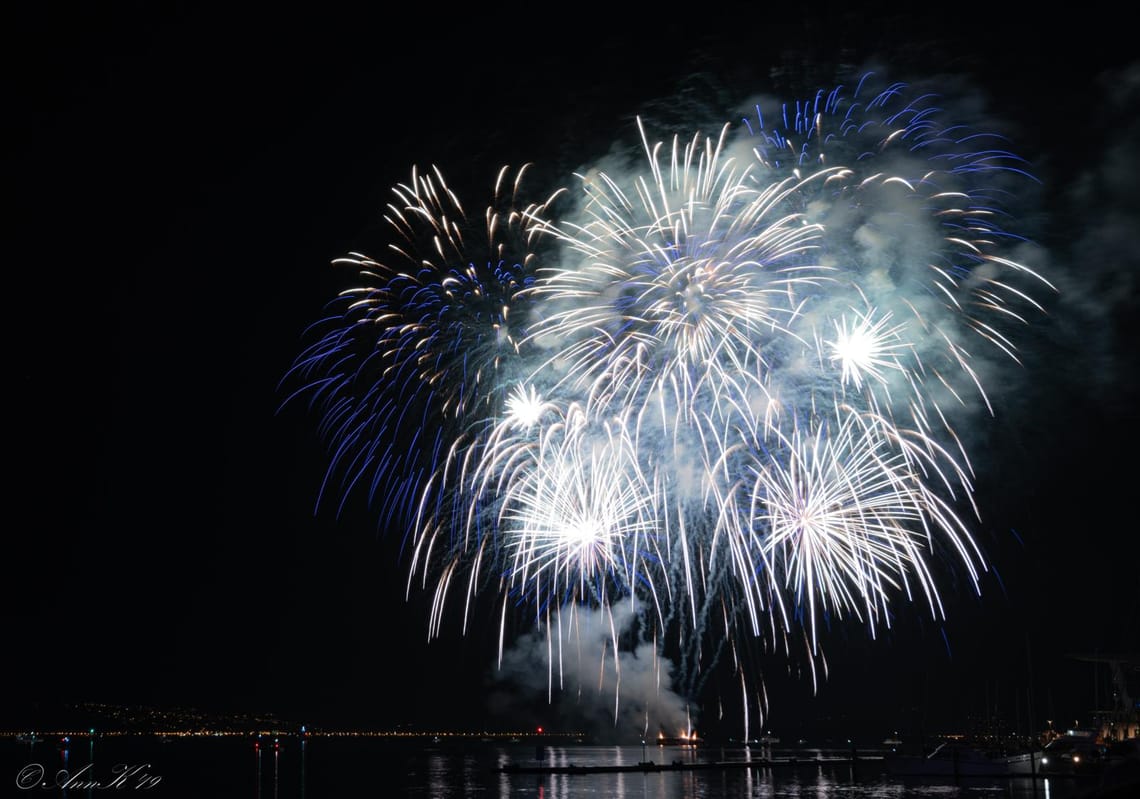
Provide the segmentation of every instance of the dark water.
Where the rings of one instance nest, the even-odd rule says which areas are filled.
[[[182,739],[164,743],[150,736],[85,739],[61,748],[54,740],[31,745],[8,739],[0,741],[4,771],[0,797],[68,797],[137,796],[208,799],[328,799],[343,797],[424,797],[432,799],[467,797],[533,797],[537,799],[633,799],[645,796],[666,799],[736,799],[746,797],[811,797],[821,799],[908,799],[916,796],[943,799],[1078,799],[1096,785],[1087,781],[1016,778],[956,780],[892,778],[873,760],[851,765],[800,764],[796,768],[755,766],[651,773],[537,774],[501,774],[495,769],[507,764],[534,765],[539,753],[534,743],[485,742],[472,739],[434,743],[426,739],[286,738],[275,748],[271,738],[255,749],[252,738]],[[758,758],[759,750],[747,748],[559,745],[546,747],[542,753],[545,764],[600,765],[685,762],[736,761]],[[816,756],[815,750],[795,752],[800,761]],[[775,750],[774,756],[792,754]]]

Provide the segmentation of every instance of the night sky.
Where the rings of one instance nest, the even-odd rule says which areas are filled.
[[[114,3],[3,13],[5,235],[8,309],[8,523],[1,617],[9,651],[5,696],[16,714],[37,703],[97,701],[264,711],[319,724],[485,726],[501,721],[489,708],[495,625],[483,622],[464,638],[453,624],[429,644],[425,596],[405,600],[400,530],[386,530],[362,503],[313,511],[327,461],[311,414],[281,404],[278,383],[301,347],[304,330],[354,275],[330,263],[351,250],[379,254],[390,240],[381,211],[413,166],[438,165],[469,209],[480,208],[501,165],[536,164],[533,180],[554,187],[616,140],[634,141],[636,113],[727,94],[777,93],[791,81],[830,87],[836,66],[878,63],[899,80],[945,76],[983,98],[1043,183],[1040,211],[1018,222],[1048,252],[1047,275],[1061,290],[1025,336],[1024,364],[995,414],[976,432],[978,536],[994,565],[980,596],[945,585],[948,622],[935,624],[917,607],[878,641],[853,628],[829,633],[830,676],[813,697],[809,682],[770,664],[771,726],[826,730],[953,724],[994,704],[1010,719],[1086,721],[1097,691],[1106,698],[1107,672],[1068,655],[1140,651],[1135,513],[1138,437],[1136,363],[1140,58],[1128,32],[1092,3],[1058,20],[996,19],[971,6],[899,11],[872,6],[726,9],[714,19],[693,8],[675,19],[661,6],[650,23],[575,6],[453,17],[427,6],[390,19],[380,11],[219,10],[190,4]],[[510,720],[558,726],[540,704]]]

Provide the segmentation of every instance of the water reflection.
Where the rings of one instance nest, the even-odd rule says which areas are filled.
[[[520,797],[554,799],[801,799],[1078,799],[1096,784],[1068,779],[934,779],[890,777],[872,762],[860,760],[856,767],[819,761],[813,753],[800,750],[795,766],[762,757],[757,749],[704,747],[699,748],[622,746],[503,744],[475,741],[436,743],[266,736],[259,738],[160,741],[153,737],[52,739],[29,747],[23,740],[7,749],[7,779],[16,781],[22,795],[76,799],[97,799],[109,792],[94,790],[129,766],[161,778],[161,789],[150,795],[251,799],[305,799],[311,782],[314,796],[428,796],[440,799],[516,799]],[[510,772],[510,766],[625,766],[626,771]],[[662,769],[645,771],[640,765],[653,761]],[[135,788],[144,775],[140,771],[126,787]],[[31,774],[27,786],[19,782],[25,774]]]
[[[685,799],[885,799],[1078,799],[1091,785],[1070,784],[1059,787],[1048,779],[1015,778],[905,779],[890,776],[872,755],[840,763],[826,762],[838,754],[830,751],[797,752],[797,762],[792,766],[768,752],[754,752],[745,747],[733,751],[685,749],[651,752],[648,759],[640,747],[598,747],[578,746],[565,748],[551,747],[533,757],[519,750],[498,752],[491,764],[497,775],[487,795],[506,799],[526,794],[544,799],[583,799],[590,797]],[[628,771],[604,771],[503,773],[502,769],[510,765],[555,767],[628,766]],[[677,765],[694,767],[643,771],[635,767],[653,762],[662,766]],[[457,784],[444,776],[446,764],[438,765],[437,784]]]
[[[435,753],[429,756],[427,767],[428,786],[429,788],[428,795],[442,799],[450,796],[449,786],[450,772],[448,761],[442,754]]]
[[[302,799],[306,796],[307,774],[307,737],[303,736],[299,740],[285,739],[275,737],[271,744],[265,736],[258,735],[253,744],[255,764],[255,799],[279,799],[283,796],[287,797],[298,796]],[[266,751],[272,751],[272,777],[268,773],[268,765],[263,763]],[[287,750],[296,748],[297,756],[295,761],[288,757]],[[298,777],[288,775],[294,762],[298,771]]]

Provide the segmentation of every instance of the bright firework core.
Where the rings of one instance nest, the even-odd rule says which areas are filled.
[[[364,285],[345,292],[319,340],[299,357],[291,375],[323,412],[322,427],[330,445],[329,487],[365,491],[390,522],[409,529],[409,582],[434,592],[429,631],[438,635],[451,606],[461,606],[464,630],[486,596],[498,605],[500,652],[516,628],[546,630],[553,687],[567,632],[586,609],[609,615],[611,659],[623,644],[613,608],[624,602],[622,621],[678,662],[682,693],[695,699],[715,665],[724,663],[739,686],[746,734],[751,705],[767,712],[762,680],[747,669],[750,641],[821,663],[823,623],[851,618],[873,634],[890,623],[894,604],[913,601],[941,619],[940,569],[964,569],[976,590],[987,564],[962,515],[976,516],[967,447],[956,429],[992,404],[984,388],[987,374],[1017,360],[1013,334],[1040,308],[1031,292],[1053,287],[1011,254],[1021,239],[998,226],[1002,198],[1031,177],[999,138],[949,119],[937,93],[866,77],[804,99],[751,105],[740,125],[725,124],[717,135],[655,142],[639,121],[640,154],[582,170],[575,185],[532,205],[519,201],[522,174],[502,170],[480,230],[473,227],[437,169],[396,188],[388,219],[396,233],[392,264],[353,255]]]
[[[507,398],[505,405],[506,418],[512,427],[528,430],[538,423],[546,409],[534,387],[524,385],[516,388]]]

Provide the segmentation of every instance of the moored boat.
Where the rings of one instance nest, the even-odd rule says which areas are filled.
[[[889,754],[884,758],[885,769],[894,776],[944,776],[959,777],[982,776],[1007,776],[1011,773],[1009,759],[1004,756],[993,756],[980,749],[955,741],[947,741],[925,755]]]
[[[1076,776],[1099,773],[1109,760],[1109,748],[1094,735],[1083,733],[1070,733],[1053,740],[1039,753],[1038,773],[1049,775],[1071,775]]]

